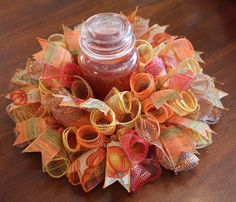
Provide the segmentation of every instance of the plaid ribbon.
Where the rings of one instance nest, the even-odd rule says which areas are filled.
[[[18,134],[16,139],[13,145],[16,145],[21,144],[28,141],[32,140],[36,138],[44,132],[46,128],[46,122],[45,118],[38,117],[36,118],[32,118],[30,119],[16,124],[16,128],[17,134]]]
[[[61,67],[68,63],[73,63],[73,60],[69,51],[66,49],[56,44],[48,42],[47,40],[42,39],[38,38],[38,40],[43,50],[33,55],[33,57],[35,60],[42,61],[45,63],[52,65],[52,66],[60,68]]]

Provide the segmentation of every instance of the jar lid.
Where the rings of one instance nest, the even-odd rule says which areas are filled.
[[[128,20],[121,15],[114,13],[101,13],[91,17],[84,22],[81,29],[80,45],[83,52],[90,57],[103,60],[109,60],[121,57],[129,53],[133,50],[135,43],[135,37],[132,30],[132,27]]]

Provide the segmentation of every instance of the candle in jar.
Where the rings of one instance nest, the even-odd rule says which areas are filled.
[[[121,91],[130,90],[129,81],[132,73],[138,69],[138,54],[135,45],[135,37],[130,23],[121,15],[113,13],[102,13],[93,16],[86,20],[82,26],[81,31],[80,44],[81,50],[79,58],[80,69],[82,77],[91,85],[96,98],[103,99],[112,87],[116,87]]]

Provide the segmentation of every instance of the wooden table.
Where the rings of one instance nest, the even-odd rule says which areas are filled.
[[[134,9],[138,3],[140,7],[139,14],[144,17],[151,18],[151,23],[167,24],[171,25],[167,30],[172,34],[184,36],[191,40],[196,50],[205,51],[203,57],[207,63],[203,70],[225,84],[221,88],[231,94],[224,101],[225,106],[230,108],[230,112],[225,112],[223,119],[212,128],[218,133],[214,136],[214,144],[200,151],[200,165],[193,171],[182,173],[176,176],[171,172],[164,170],[161,178],[148,184],[135,193],[129,194],[118,184],[102,189],[102,184],[86,195],[80,187],[73,187],[68,183],[66,178],[58,179],[53,179],[41,171],[41,162],[39,154],[20,154],[21,148],[12,147],[14,125],[5,113],[6,100],[1,101],[1,111],[0,118],[1,122],[0,135],[0,201],[132,201],[176,201],[187,202],[236,201],[236,125],[235,121],[236,99],[236,90],[235,86],[236,74],[236,2],[232,0],[156,0],[137,1],[133,0],[100,1],[72,0],[33,0],[29,1],[19,0],[12,1],[6,0],[0,0],[0,7],[0,79],[1,93],[6,93],[8,88],[8,81],[17,68],[24,66],[26,58],[40,49],[35,39],[37,36],[46,37],[53,33],[62,31],[61,23],[72,27],[93,14],[104,12],[117,12],[122,11],[127,12]]]

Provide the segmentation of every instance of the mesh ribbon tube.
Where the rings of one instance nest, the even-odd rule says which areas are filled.
[[[52,177],[55,178],[59,178],[65,175],[67,172],[69,166],[69,162],[67,157],[65,155],[61,155],[59,154],[55,156],[45,167],[46,172]]]
[[[73,127],[68,127],[63,131],[62,136],[62,141],[64,146],[67,151],[73,153],[78,152],[81,148],[81,147],[78,143],[76,138],[77,128]]]
[[[104,135],[96,130],[92,125],[82,125],[77,131],[76,137],[78,144],[85,147],[86,148],[93,148],[101,146],[104,142]]]
[[[147,154],[148,150],[148,142],[145,141],[145,140],[138,136],[134,130],[129,130],[122,136],[121,141],[121,145],[124,150],[125,153],[129,160],[134,163],[139,163],[143,161]]]
[[[81,101],[84,101],[91,97],[93,97],[93,93],[91,88],[89,84],[82,78],[78,76],[75,76],[76,80],[72,83],[71,90],[73,96],[74,96]]]
[[[116,128],[116,117],[114,112],[112,111],[114,110],[109,110],[109,111],[106,116],[104,113],[97,109],[95,109],[91,112],[90,117],[91,123],[97,130],[105,135],[109,135],[113,134]]]
[[[141,104],[139,100],[135,98],[133,98],[132,101],[132,105],[131,112],[124,115],[120,121],[119,119],[117,124],[118,124],[124,127],[129,128],[133,128],[135,124],[135,120],[141,115],[141,108],[142,108]]]
[[[130,81],[130,84],[131,90],[135,97],[136,97],[141,101],[145,100],[147,98],[152,94],[155,89],[155,84],[154,79],[152,75],[148,73],[141,73],[135,74],[136,73],[132,74]]]
[[[169,101],[169,103],[172,108],[175,112],[176,113],[180,116],[185,116],[185,115],[194,113],[198,110],[199,106],[197,100],[195,96],[191,91],[192,90],[188,90],[186,91],[182,91],[180,94],[180,98],[178,99],[172,100],[174,101]]]

